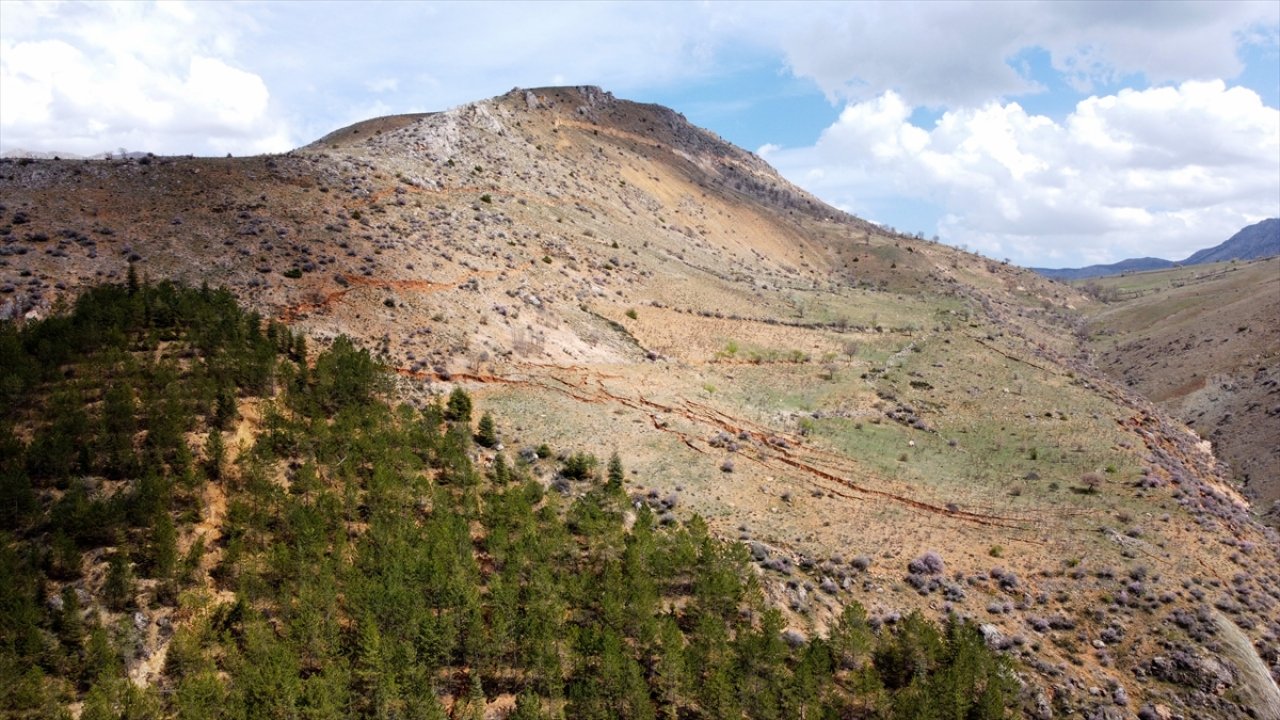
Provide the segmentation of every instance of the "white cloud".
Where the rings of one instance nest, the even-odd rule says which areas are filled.
[[[1028,113],[1016,103],[989,103],[979,108],[948,111],[929,130],[910,123],[911,108],[893,92],[848,106],[812,147],[793,149],[767,148],[768,159],[790,178],[819,195],[862,214],[879,216],[886,201],[905,196],[936,204],[945,212],[937,228],[944,240],[1027,264],[1084,264],[1152,254],[1176,260],[1201,247],[1219,242],[1244,225],[1280,213],[1280,110],[1264,106],[1255,92],[1214,80],[1087,98],[1062,122]]]
[[[49,146],[64,138],[82,145],[92,142],[94,129],[111,134],[101,144],[137,143],[160,150],[209,151],[213,146],[266,147],[288,138],[304,143],[332,129],[354,109],[381,102],[396,112],[441,109],[524,85],[593,83],[624,95],[699,81],[747,64],[777,63],[838,99],[857,101],[880,97],[891,89],[909,105],[960,108],[1041,91],[1020,51],[1047,48],[1053,64],[1081,88],[1139,73],[1154,81],[1236,76],[1241,67],[1237,52],[1242,42],[1276,43],[1280,4],[1273,2],[1146,3],[516,3],[266,3],[254,4],[162,2],[29,3],[0,1],[0,80],[23,87],[5,93],[0,119],[4,145]],[[192,72],[208,60],[245,74],[220,73],[214,101],[190,92]],[[26,45],[62,42],[64,54],[46,69]],[[230,123],[206,143],[209,103],[223,111],[212,116]],[[239,106],[235,96],[244,92],[252,101]]]
[[[1148,2],[1133,3],[1053,2],[965,2],[719,5],[718,9],[735,31],[764,46],[780,49],[794,75],[814,80],[832,99],[861,101],[893,90],[914,106],[945,107],[973,106],[994,98],[1009,98],[1043,90],[1023,62],[1013,63],[1023,51],[1040,48],[1048,52],[1052,66],[1082,93],[1140,74],[1150,83],[1236,77],[1244,67],[1236,53],[1242,42],[1275,44],[1280,18],[1280,2]]]
[[[372,92],[377,93],[390,93],[399,90],[399,78],[379,78],[379,79],[368,81],[365,86]]]
[[[288,128],[276,115],[264,79],[230,61],[241,19],[211,5],[112,3],[37,5],[2,3],[4,36],[0,38],[0,137],[5,147],[92,154],[121,147],[163,153],[251,153],[286,150],[294,144]]]

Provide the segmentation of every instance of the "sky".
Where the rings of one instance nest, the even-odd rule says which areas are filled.
[[[442,3],[412,2],[26,2],[0,1],[0,151],[51,151],[86,155],[123,149],[161,154],[236,155],[286,151],[355,121],[384,114],[441,110],[522,87],[592,84],[631,100],[660,103],[770,162],[787,178],[835,206],[884,225],[1027,266],[1071,267],[1149,255],[1175,260],[1224,240],[1243,226],[1280,213],[1280,2],[851,2],[829,3],[708,2]]]

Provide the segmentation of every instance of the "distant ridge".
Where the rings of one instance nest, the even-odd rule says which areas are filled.
[[[1248,260],[1280,254],[1280,218],[1271,218],[1242,229],[1226,241],[1216,247],[1200,250],[1188,257],[1182,264],[1196,264],[1216,262],[1234,259]]]
[[[1191,265],[1236,260],[1250,260],[1280,254],[1280,218],[1270,218],[1244,228],[1219,245],[1197,251],[1187,258],[1178,262],[1152,257],[1126,259],[1116,263],[1095,265],[1079,268],[1063,268],[1059,269],[1029,268],[1044,276],[1060,280],[1074,280],[1113,275],[1128,272],[1138,272],[1168,268],[1177,265]]]

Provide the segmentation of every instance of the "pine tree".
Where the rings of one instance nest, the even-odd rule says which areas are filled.
[[[62,528],[58,527],[55,531],[50,543],[52,552],[52,564],[50,568],[50,576],[61,579],[76,579],[82,574],[82,553],[72,538],[66,534]]]
[[[353,670],[354,692],[363,704],[363,714],[367,717],[380,719],[394,717],[401,702],[399,689],[393,670],[386,661],[386,651],[381,633],[371,614],[366,616],[360,623],[358,644]]]
[[[499,486],[506,485],[510,479],[510,469],[503,453],[497,453],[494,459],[491,471],[492,477],[494,484]]]
[[[496,432],[495,423],[490,413],[484,413],[479,421],[475,441],[480,445],[487,448],[492,448],[496,446],[498,442]]]
[[[865,608],[855,600],[851,600],[844,608],[837,622],[830,631],[829,640],[837,664],[844,669],[856,669],[869,657],[874,639],[869,625]]]
[[[85,646],[85,655],[82,678],[85,682],[118,676],[121,670],[121,657],[112,643],[106,629],[97,620],[93,615],[88,634],[88,641]]]
[[[485,710],[487,702],[478,673],[470,673],[467,691],[459,701],[459,707],[454,708],[453,717],[458,720],[485,720]]]
[[[177,563],[177,532],[169,513],[163,511],[158,513],[152,529],[152,538],[150,550],[153,569],[153,576],[161,580],[167,580],[172,577]]]
[[[609,487],[616,489],[620,489],[624,480],[624,469],[620,458],[616,450],[610,457],[607,470],[607,479]]]
[[[95,684],[90,690],[85,699],[80,717],[83,720],[119,720],[120,712],[115,695],[108,687],[111,682],[101,682]]]
[[[209,431],[205,446],[205,473],[210,480],[216,481],[221,479],[223,466],[225,459],[225,449],[220,430],[216,426]]]
[[[519,694],[514,710],[507,716],[507,720],[543,720],[547,717],[542,708],[542,702],[538,695],[533,692],[531,688],[526,688]]]
[[[684,686],[686,670],[684,639],[674,619],[670,616],[665,616],[659,621],[657,658],[655,663],[653,683],[655,694],[662,706],[662,715],[669,720],[678,720],[684,701]]]
[[[887,687],[894,690],[907,687],[918,677],[926,676],[935,669],[944,652],[944,641],[937,628],[918,611],[912,611],[903,620],[891,636],[882,637],[874,654],[874,661],[876,668]]]
[[[130,296],[136,295],[140,288],[139,280],[135,263],[131,261],[128,265],[127,272],[127,291]]]
[[[469,423],[471,419],[472,407],[472,401],[469,395],[460,387],[455,387],[449,396],[445,411],[445,420],[462,423]]]
[[[735,641],[740,677],[740,693],[745,706],[751,708],[755,717],[763,719],[781,718],[782,686],[783,674],[788,653],[787,648],[780,636],[785,624],[777,608],[768,607],[761,615],[760,628],[758,632],[745,628],[740,630]]]
[[[68,584],[61,592],[62,608],[57,618],[57,634],[65,648],[73,652],[78,652],[83,642],[84,627],[81,615],[81,607],[75,589]]]
[[[118,549],[109,560],[108,570],[103,590],[104,598],[111,609],[118,611],[125,610],[134,600],[134,577],[127,554],[123,549]]]
[[[137,432],[136,407],[132,389],[123,382],[117,382],[105,392],[102,414],[101,454],[102,469],[107,476],[116,479],[124,478],[135,473],[138,465],[133,445],[134,434]]]
[[[228,387],[224,386],[217,391],[212,429],[217,430],[227,430],[236,417],[237,413],[236,399],[234,387]]]

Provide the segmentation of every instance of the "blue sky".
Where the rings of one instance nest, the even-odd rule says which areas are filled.
[[[0,149],[91,154],[123,148],[174,154],[243,154],[286,151],[351,122],[382,114],[444,109],[520,87],[561,84],[598,84],[621,98],[665,104],[740,146],[758,152],[789,178],[832,204],[877,222],[1025,265],[1073,266],[1147,255],[1180,259],[1280,210],[1280,5],[1268,2],[604,3],[15,2],[0,2]]]

